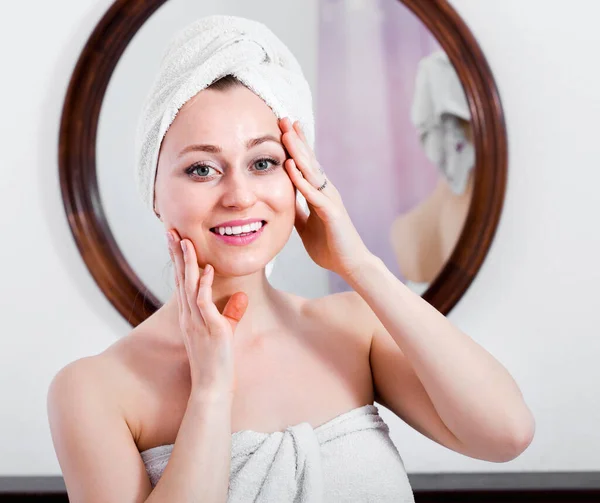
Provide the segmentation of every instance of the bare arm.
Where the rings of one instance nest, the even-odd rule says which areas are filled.
[[[351,220],[338,190],[325,175],[297,120],[294,124],[287,116],[278,122],[282,131],[282,142],[291,156],[283,163],[295,187],[299,189],[311,207],[308,214],[297,204],[295,226],[309,255],[319,266],[339,274],[356,292],[369,307],[374,317],[372,330],[370,361],[377,393],[399,417],[413,417],[411,423],[452,448],[486,459],[497,460],[513,459],[528,446],[534,435],[535,421],[515,381],[501,363],[423,299],[412,292],[389,271],[383,262],[369,251]],[[406,400],[405,386],[409,381],[411,401]],[[416,405],[420,406],[417,413],[411,412]]]
[[[378,390],[385,402],[401,417],[412,406],[406,402],[406,376],[410,376],[415,385],[414,391],[425,404],[421,391],[426,392],[432,406],[427,409],[438,413],[440,419],[431,417],[428,421],[430,425],[436,424],[436,431],[448,438],[448,443],[461,452],[483,460],[504,461],[515,458],[528,446],[534,435],[535,421],[525,402],[518,386],[507,370],[488,352],[456,327],[444,316],[420,297],[414,294],[389,271],[380,259],[372,256],[349,282],[370,307],[380,322],[372,341],[371,362]],[[441,422],[458,443],[442,431]],[[416,386],[418,382],[423,385],[420,391]],[[411,370],[405,367],[410,361]],[[428,429],[422,421],[422,429]]]
[[[106,367],[98,356],[78,360],[66,366],[55,376],[50,385],[47,398],[47,409],[53,443],[62,472],[70,501],[80,503],[144,502],[151,491],[151,485],[129,427],[115,400],[111,399],[106,384]]]
[[[48,391],[48,411],[52,437],[67,489],[69,500],[77,503],[146,502],[195,502],[220,503],[226,501],[228,491],[231,431],[230,421],[231,401],[230,395],[203,397],[196,395],[190,398],[169,463],[153,491],[144,465],[130,429],[117,403],[102,385],[106,380],[107,367],[98,356],[79,360],[65,367],[54,378]]]
[[[231,447],[231,398],[207,398],[199,396],[191,396],[185,412],[170,459],[159,481],[146,503],[171,502],[226,502],[228,493]]]
[[[235,384],[232,342],[234,332],[248,305],[248,297],[240,291],[230,297],[221,314],[212,300],[213,267],[206,265],[201,277],[193,243],[189,240],[184,254],[177,234],[170,241],[169,251],[175,264],[176,292],[181,333],[190,364],[191,392],[170,459],[153,491],[142,459],[122,408],[107,382],[116,369],[104,355],[81,359],[63,368],[54,378],[48,392],[48,413],[53,441],[71,501],[108,503],[125,501],[183,503],[201,501],[205,503],[224,503],[228,497],[231,444],[231,410]]]
[[[234,389],[233,353],[232,346],[233,334],[246,309],[248,302],[247,296],[241,292],[231,295],[221,315],[212,299],[212,284],[215,272],[213,268],[206,264],[201,276],[193,242],[187,239],[183,241],[187,245],[184,252],[178,233],[172,230],[169,251],[175,265],[176,292],[179,314],[180,325],[190,364],[192,390],[170,459],[148,502],[194,502],[198,501],[210,503],[225,502],[228,496],[231,449],[231,411]]]

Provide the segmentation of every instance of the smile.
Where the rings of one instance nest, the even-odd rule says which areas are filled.
[[[264,220],[259,222],[254,222],[249,224],[236,226],[222,226],[211,228],[211,232],[217,233],[221,235],[236,235],[236,236],[249,234],[260,230],[266,222]]]
[[[231,245],[246,245],[256,240],[262,233],[266,225],[266,221],[262,221],[238,226],[220,226],[211,228],[210,230],[213,235],[221,241]]]

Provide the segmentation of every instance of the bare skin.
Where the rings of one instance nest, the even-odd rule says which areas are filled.
[[[196,274],[202,274],[208,263],[214,268],[211,298],[220,313],[232,295],[243,291],[249,302],[235,330],[232,348],[235,373],[235,391],[230,399],[202,400],[199,408],[189,400],[198,393],[193,384],[189,352],[184,342],[176,292],[164,306],[128,334],[101,353],[72,363],[57,376],[49,394],[49,414],[57,451],[70,496],[82,501],[112,501],[135,493],[136,501],[195,498],[194,493],[179,493],[190,479],[181,468],[199,466],[200,457],[192,461],[185,449],[179,453],[176,470],[166,475],[153,493],[139,453],[160,445],[175,444],[183,424],[204,421],[215,433],[215,445],[226,446],[223,439],[229,431],[251,430],[265,432],[279,431],[305,421],[315,427],[353,408],[374,402],[374,393],[369,358],[374,315],[357,294],[340,294],[310,301],[272,288],[265,275],[265,266],[284,246],[298,221],[294,184],[284,163],[290,157],[283,145],[279,120],[261,99],[242,86],[224,92],[204,90],[182,107],[161,145],[156,182],[156,209],[166,229],[176,237],[174,249],[181,262],[180,239],[194,248]],[[228,220],[258,218],[267,222],[259,239],[246,246],[225,245],[210,229]],[[223,470],[210,469],[205,475],[194,477],[199,488],[212,477],[220,480],[205,501],[220,500],[226,487]],[[180,155],[184,148],[197,143],[219,145],[221,152],[193,151]],[[111,476],[112,487],[95,488],[93,474]],[[200,351],[195,360],[197,370],[214,364]],[[229,397],[228,390],[215,383],[212,395]],[[275,139],[248,146],[247,140],[267,135]],[[213,430],[225,417],[231,418],[226,432]],[[79,415],[72,415],[72,404],[86,402]],[[185,428],[183,446],[192,438],[193,429]],[[209,166],[189,173],[185,170],[201,162]],[[98,449],[108,449],[106,456],[89,456]],[[315,259],[323,260],[317,249]]]
[[[390,231],[390,241],[395,252],[398,264],[406,280],[422,283],[430,283],[435,279],[453,252],[460,236],[469,211],[474,185],[474,172],[471,171],[465,190],[462,194],[455,194],[442,176],[431,194],[414,208],[396,218],[392,224]],[[473,142],[472,126],[466,121],[461,121],[467,140]]]
[[[362,242],[333,183],[321,190],[325,177],[298,124],[277,119],[261,99],[242,86],[225,91],[202,91],[182,108],[163,141],[156,179],[156,212],[175,241],[169,248],[181,283],[181,240],[189,246],[184,273],[197,290],[184,299],[201,309],[192,326],[182,324],[180,288],[161,309],[101,354],[76,361],[58,373],[49,390],[48,410],[53,438],[70,496],[77,501],[225,501],[228,492],[230,433],[243,430],[274,432],[305,421],[316,427],[345,412],[376,400],[430,439],[467,456],[501,462],[514,458],[532,441],[534,421],[515,382],[500,363],[419,296],[409,291]],[[265,277],[265,267],[286,243],[294,225],[315,264],[339,274],[355,290],[311,301],[272,288]],[[266,222],[254,242],[233,245],[214,230],[228,221],[250,218]],[[176,443],[159,483],[152,489],[139,452],[156,446]],[[248,300],[229,330],[214,330],[241,291]],[[296,190],[300,190],[312,208],[309,216],[296,204]],[[183,148],[196,144],[220,146],[191,151],[181,155]],[[208,351],[190,350],[190,340]],[[210,291],[201,285],[207,277],[212,282]]]
[[[473,173],[471,173],[465,192],[459,195],[455,194],[445,180],[441,177],[434,190],[426,199],[408,212],[397,217],[392,224],[390,231],[390,240],[395,252],[399,267],[406,279],[417,282],[432,282],[444,266],[454,250],[462,231],[470,206],[473,188]]]
[[[361,318],[355,309],[362,304],[353,294],[340,294],[317,300],[305,300],[290,294],[278,293],[280,304],[279,317],[268,332],[257,334],[236,334],[235,351],[237,386],[233,401],[231,422],[232,432],[248,429],[261,432],[282,431],[288,426],[306,421],[315,427],[348,410],[374,401],[369,362],[370,337],[366,337],[365,316]],[[174,443],[190,393],[190,367],[183,343],[177,340],[179,328],[170,306],[166,304],[143,323],[96,358],[101,358],[111,380],[105,384],[119,401],[133,437],[140,452],[155,446]],[[349,318],[346,313],[354,311],[357,315]]]
[[[247,150],[243,145],[247,139],[269,134],[280,141],[281,131],[277,119],[261,99],[241,85],[224,93],[211,90],[199,93],[182,108],[163,141],[156,179],[156,207],[166,229],[174,229],[195,248],[200,268],[209,262],[214,268],[213,299],[220,312],[230,296],[241,290],[249,297],[249,304],[236,330],[234,338],[235,369],[237,386],[232,405],[232,430],[278,431],[305,420],[316,426],[345,411],[374,401],[369,366],[370,333],[363,322],[348,319],[344,313],[349,303],[363,305],[357,295],[341,295],[310,301],[272,288],[265,276],[264,267],[287,241],[294,225],[296,210],[294,185],[282,165],[268,174],[249,174],[245,166],[267,155],[282,163],[288,156],[280,142],[268,141]],[[128,422],[140,451],[156,446],[173,442],[190,392],[189,362],[182,340],[174,294],[169,302],[104,355],[131,377],[132,387],[125,399],[131,409]],[[268,221],[262,236],[254,243],[242,247],[222,245],[208,229],[221,222],[243,217],[259,217]],[[203,181],[182,176],[177,171],[199,161],[205,161],[215,170]],[[222,148],[222,153],[192,152],[179,156],[184,147],[194,143],[215,144]],[[223,109],[234,110],[236,121],[232,121]]]

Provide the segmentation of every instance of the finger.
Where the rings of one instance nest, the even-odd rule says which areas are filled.
[[[296,200],[295,226],[301,236],[306,226],[306,224],[308,219],[308,215],[305,211],[300,202]]]
[[[327,196],[317,189],[303,177],[294,160],[295,159],[287,159],[284,164],[284,166],[294,184],[301,192],[306,199],[308,203],[317,208],[322,207],[329,200]]]
[[[308,150],[304,147],[300,138],[295,131],[293,132],[287,132],[283,134],[282,141],[304,178],[315,187],[320,187],[323,183],[325,178],[316,165],[316,161],[308,155]]]
[[[302,141],[307,152],[309,157],[312,159],[312,163],[317,170],[322,174],[324,174],[324,171],[321,166],[319,162],[317,161],[316,156],[309,143],[302,129],[299,121],[296,121],[293,125],[294,130]]]
[[[215,335],[222,327],[220,314],[216,306],[213,301],[212,286],[214,278],[214,269],[210,264],[206,264],[202,277],[200,279],[198,291],[196,299],[196,305],[198,310],[207,327],[209,334]]]
[[[248,305],[248,298],[246,294],[242,292],[235,292],[229,299],[223,310],[223,315],[229,322],[234,333],[236,328],[246,310]]]
[[[173,266],[173,270],[176,300],[178,309],[178,314],[181,315],[180,301],[179,288],[179,283],[177,267],[175,261],[175,259],[172,248],[173,246],[174,238],[173,234],[169,231],[167,231],[167,240],[168,252]]]
[[[198,320],[201,316],[196,301],[199,286],[200,272],[193,243],[187,239],[182,239],[181,242],[182,253],[184,261],[184,268],[183,289],[185,302],[193,319]]]
[[[184,262],[179,237],[173,233],[173,240],[171,244],[170,250],[174,265],[175,271],[175,283],[177,291],[178,304],[179,308],[179,314],[180,318],[185,317],[190,315],[190,311],[186,299],[184,289]]]
[[[173,265],[175,290],[176,299],[179,317],[181,317],[183,313],[182,312],[182,301],[180,291],[180,287],[178,275],[178,270],[175,261],[174,256],[171,250],[169,250],[170,257]]]
[[[308,156],[312,159],[312,163],[316,169],[320,174],[324,174],[324,170],[316,158],[316,156],[309,143],[307,139],[301,126],[300,121],[295,121],[291,127],[297,134],[302,141],[305,149],[308,154]],[[288,124],[291,124],[291,120],[290,122],[288,118]]]
[[[310,147],[302,129],[299,121],[297,121],[293,124],[293,128],[308,148],[310,148]]]
[[[283,132],[293,131],[293,126],[291,120],[287,117],[286,117],[279,120],[279,125]]]
[[[297,134],[304,144],[308,154],[314,156],[314,153],[305,135],[301,126],[300,121],[296,120],[293,124],[289,117],[284,118],[279,120],[280,127],[284,133],[293,131]]]

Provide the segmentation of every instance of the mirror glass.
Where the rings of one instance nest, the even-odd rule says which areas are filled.
[[[102,204],[111,232],[127,262],[149,290],[164,303],[173,291],[173,275],[161,222],[143,204],[137,192],[134,175],[134,145],[136,126],[143,102],[158,71],[160,59],[171,37],[195,18],[213,14],[239,15],[263,22],[291,49],[302,67],[313,93],[316,124],[316,155],[332,182],[338,187],[353,222],[369,249],[386,263],[387,267],[415,291],[422,294],[442,269],[458,240],[470,205],[475,157],[467,104],[458,76],[434,37],[409,9],[397,0],[307,0],[300,2],[217,0],[208,1],[168,0],[138,31],[119,60],[106,92],[99,118],[96,152],[98,185]],[[268,278],[275,287],[310,298],[350,289],[340,277],[313,264],[295,230],[286,246],[276,258]]]

